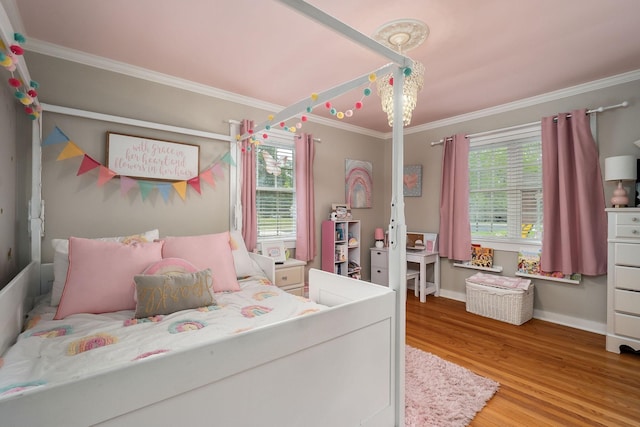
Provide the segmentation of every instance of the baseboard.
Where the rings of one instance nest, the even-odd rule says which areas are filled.
[[[536,319],[542,320],[586,331],[603,335],[606,335],[606,324],[556,313],[534,309],[533,316]],[[452,291],[441,289],[440,292],[440,297],[442,297],[462,302],[466,302],[466,293]]]

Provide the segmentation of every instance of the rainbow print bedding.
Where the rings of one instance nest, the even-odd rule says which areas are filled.
[[[275,286],[265,278],[255,276],[240,280],[241,291],[215,293],[216,304],[196,309],[184,310],[167,315],[135,319],[133,310],[102,314],[77,314],[69,316],[62,320],[52,320],[57,308],[49,306],[49,298],[45,297],[30,313],[24,332],[18,337],[17,343],[0,358],[0,399],[24,390],[77,379],[152,357],[161,357],[165,353],[212,341],[291,318],[310,314],[326,308],[307,299],[286,293]]]

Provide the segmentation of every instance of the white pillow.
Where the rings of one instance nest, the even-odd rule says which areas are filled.
[[[52,239],[52,244],[54,251],[53,265],[54,279],[52,287],[51,306],[58,306],[60,301],[66,280],[69,266],[69,239]],[[135,242],[152,242],[159,239],[159,230],[155,229],[139,234],[124,236],[101,238],[93,239],[96,240],[111,242],[118,242],[128,244]]]
[[[240,231],[236,230],[230,232],[230,243],[236,271],[236,276],[237,278],[256,275],[264,276],[265,274],[256,262],[250,257]]]

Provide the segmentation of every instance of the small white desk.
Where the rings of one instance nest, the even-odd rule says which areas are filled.
[[[406,261],[419,263],[420,267],[419,284],[419,293],[421,302],[426,302],[426,295],[433,294],[439,297],[440,287],[440,258],[438,252],[434,252],[406,250]],[[370,248],[371,254],[371,282],[378,284],[388,286],[388,247],[382,248]],[[434,265],[434,282],[426,282],[426,267],[429,263]]]

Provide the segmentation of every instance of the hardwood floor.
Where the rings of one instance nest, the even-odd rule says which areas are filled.
[[[612,353],[605,351],[605,336],[533,319],[519,327],[466,312],[465,303],[440,297],[427,296],[427,303],[421,303],[410,292],[407,297],[406,343],[458,364],[500,383],[500,389],[470,424],[474,426],[640,426],[640,355]]]

